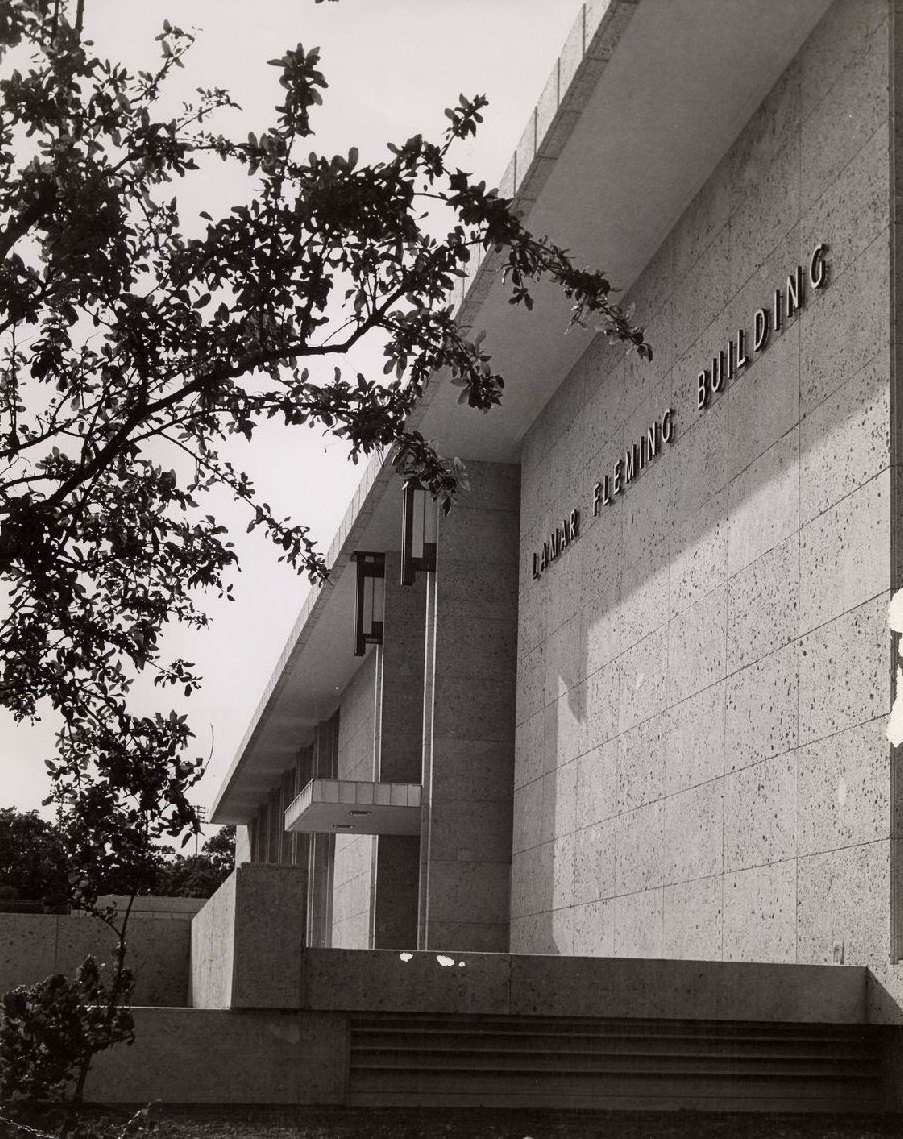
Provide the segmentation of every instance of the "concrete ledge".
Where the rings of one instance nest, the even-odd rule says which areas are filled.
[[[164,920],[180,920],[190,922],[198,911],[202,909],[207,899],[203,898],[159,895],[140,895],[132,900],[131,917],[139,916]],[[116,904],[120,910],[124,911],[129,902],[128,896],[118,895],[103,895],[98,898],[98,907]],[[83,915],[83,911],[75,911],[73,916]]]
[[[344,1103],[348,1047],[345,1015],[271,1011],[259,1012],[183,1009],[135,1008],[136,1042],[132,1047],[120,1046],[98,1056],[87,1083],[86,1096],[90,1102],[139,1104],[155,1101],[171,1104],[289,1104],[322,1105]]]
[[[867,1022],[865,967],[628,959],[584,958],[533,955],[335,950],[308,949],[303,952],[301,998],[303,1008],[327,1010],[505,1014],[521,1016],[581,1016],[854,1024]]]

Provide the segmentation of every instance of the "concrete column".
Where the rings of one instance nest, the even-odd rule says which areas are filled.
[[[416,583],[409,587],[399,586],[400,558],[399,553],[388,553],[386,559],[381,736],[379,750],[379,777],[381,781],[418,782],[421,777],[423,721],[424,632],[426,593],[426,575],[418,573]]]
[[[267,802],[268,835],[266,853],[266,861],[271,864],[278,864],[280,860],[282,837],[282,818],[280,810],[281,798],[281,787],[277,785],[269,794]]]
[[[312,777],[313,763],[313,747],[301,747],[295,764],[294,794],[293,798],[298,796],[310,781]],[[309,843],[308,836],[304,834],[293,833],[291,837],[292,841],[292,865],[301,866],[307,871],[309,859]]]
[[[332,922],[332,899],[335,834],[310,834],[309,839],[308,864],[308,896],[307,945],[326,949],[331,944]],[[338,743],[338,713],[329,720],[321,722],[315,732],[312,760],[312,778],[335,778],[337,771]]]
[[[284,818],[285,812],[295,796],[294,786],[295,782],[295,771],[294,767],[284,771],[280,786],[280,818],[278,822],[280,829],[280,844],[279,863],[285,865],[293,865],[293,840],[294,836],[284,829]]]
[[[253,842],[252,835],[253,823],[246,825],[237,825],[236,830],[235,865],[241,865],[242,863],[252,861],[252,856]]]
[[[424,633],[426,588],[426,575],[419,575],[416,584],[408,588],[399,586],[400,557],[396,552],[386,555],[385,603],[380,736],[378,748],[378,780],[385,782],[419,782],[421,778],[423,728]],[[416,946],[419,869],[419,839],[415,836],[381,835],[377,840],[373,904],[373,947],[379,949],[409,949]]]
[[[419,948],[505,952],[508,946],[514,747],[519,525],[519,467],[512,465],[468,463],[471,490],[439,525],[437,572],[428,585],[423,762],[424,803],[418,941]]]

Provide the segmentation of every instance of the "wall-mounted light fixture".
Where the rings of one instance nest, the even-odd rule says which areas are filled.
[[[417,572],[432,572],[436,570],[437,508],[430,494],[414,478],[405,482],[403,489],[403,506],[400,585],[407,586],[414,584]]]
[[[354,626],[355,632],[355,643],[354,654],[361,657],[365,654],[367,644],[383,644],[385,570],[385,553],[358,551],[351,555],[356,564],[356,584]]]

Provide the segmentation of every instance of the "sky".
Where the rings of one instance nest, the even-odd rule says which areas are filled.
[[[321,153],[345,153],[355,145],[363,162],[384,158],[386,141],[401,142],[416,132],[438,139],[447,122],[442,111],[457,101],[458,94],[486,94],[490,103],[477,138],[457,151],[458,165],[497,185],[579,9],[579,0],[342,0],[319,3],[303,0],[86,0],[86,32],[102,55],[133,68],[152,69],[160,55],[155,38],[165,18],[198,35],[172,97],[189,98],[198,86],[225,86],[243,109],[220,120],[218,128],[239,138],[272,122],[272,107],[279,102],[278,72],[265,62],[295,45],[318,46],[329,87],[313,118],[316,134],[310,145]],[[204,688],[182,707],[196,735],[196,753],[209,758],[207,773],[195,791],[195,802],[208,809],[239,745],[307,593],[307,583],[277,562],[276,551],[256,535],[245,536],[245,521],[224,498],[219,505],[242,563],[233,604],[207,599],[213,626],[199,633],[178,632],[168,639],[169,650],[196,662],[205,678]],[[238,445],[229,457],[246,468],[275,512],[309,525],[313,536],[325,551],[348,505],[362,470],[347,461],[344,447],[328,436],[267,426],[248,448]],[[43,763],[53,752],[53,725],[49,717],[36,725],[17,725],[0,709],[0,806],[37,809],[48,788]],[[201,208],[214,214],[245,198],[247,180],[228,181],[220,165],[178,194],[184,224]],[[352,362],[353,368],[380,374],[382,357],[377,347],[363,350]]]

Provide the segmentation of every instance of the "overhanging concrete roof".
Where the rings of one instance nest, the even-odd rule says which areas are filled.
[[[499,188],[514,197],[531,229],[570,249],[580,264],[601,266],[619,289],[629,288],[827,8],[831,0],[590,0],[582,8]],[[355,549],[397,550],[400,518],[398,485],[381,459],[370,466],[330,550],[331,580],[308,599],[212,811],[214,822],[247,822],[318,720],[328,717],[361,660],[352,655],[353,567],[348,559]],[[508,381],[503,405],[486,416],[456,404],[459,390],[437,375],[410,422],[445,453],[473,460],[517,462],[523,436],[591,340],[581,329],[567,334],[567,302],[548,288],[538,288],[533,313],[509,305],[491,255],[463,285],[458,317],[464,325],[487,330],[486,346]]]

